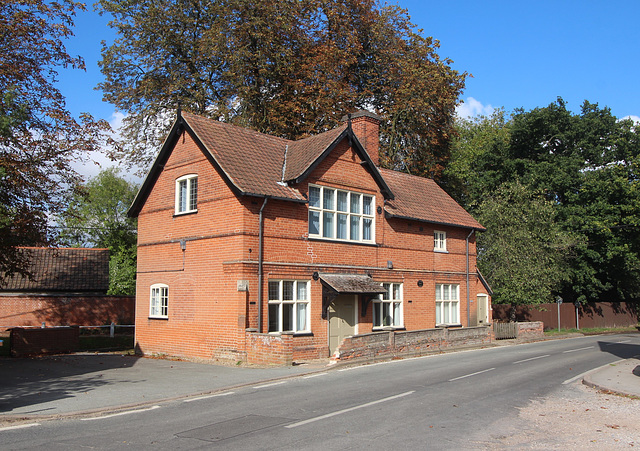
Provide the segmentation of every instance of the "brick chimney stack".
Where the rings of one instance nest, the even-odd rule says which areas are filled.
[[[375,165],[379,167],[379,132],[380,124],[382,121],[381,117],[368,111],[361,110],[351,114],[351,125],[354,133],[364,148]],[[343,121],[348,121],[348,116],[342,118]]]

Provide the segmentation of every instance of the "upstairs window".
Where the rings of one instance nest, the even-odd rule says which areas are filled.
[[[176,181],[175,208],[175,214],[193,213],[197,211],[197,201],[198,179],[197,175],[193,174],[180,177]]]
[[[443,252],[447,252],[446,232],[440,231],[435,231],[434,234],[434,251]]]
[[[309,185],[309,236],[313,237],[337,240],[365,242],[373,243],[375,239],[375,224],[374,219],[375,197],[366,194],[320,186]]]

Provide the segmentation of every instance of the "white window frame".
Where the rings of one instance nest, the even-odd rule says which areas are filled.
[[[434,230],[434,251],[437,252],[447,252],[447,233],[443,231]]]
[[[370,243],[375,243],[375,218],[376,200],[374,195],[365,193],[309,184],[309,200],[308,227],[309,237],[335,241]],[[311,195],[313,190],[318,190],[319,198]],[[317,221],[317,229],[313,226]],[[365,240],[365,233],[369,238]],[[370,224],[367,228],[364,223]]]
[[[376,299],[372,300],[372,321],[373,329],[386,328],[384,327],[404,328],[403,317],[403,283],[382,283],[383,288],[386,289],[386,293],[382,294]],[[387,316],[384,314],[386,309]]]
[[[290,332],[297,333],[308,333],[311,331],[310,324],[310,281],[289,279],[273,279],[268,281],[268,333],[275,333]],[[284,328],[285,313],[285,309],[290,309],[290,315],[291,328]],[[288,284],[292,284],[292,292],[290,296],[285,295],[285,288]],[[302,299],[299,290],[303,287],[306,294],[306,299]],[[275,320],[276,325],[272,328],[273,319],[273,315],[276,316]],[[299,317],[301,309],[304,309],[303,317]],[[277,284],[277,294],[273,289]]]
[[[150,297],[149,318],[155,318],[168,319],[168,314],[169,286],[164,284],[153,284],[150,288]]]
[[[436,284],[436,326],[460,325],[460,301],[459,297],[460,291],[460,284]]]
[[[177,178],[175,182],[175,214],[178,215],[197,212],[198,174],[189,174]],[[182,188],[183,184],[185,188],[183,200],[183,193]]]

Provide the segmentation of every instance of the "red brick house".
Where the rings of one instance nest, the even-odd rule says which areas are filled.
[[[338,351],[345,338],[389,330],[404,331],[438,328],[466,328],[490,323],[490,292],[476,269],[475,232],[485,229],[431,180],[378,167],[379,119],[370,112],[358,112],[338,128],[306,139],[291,141],[181,112],[128,213],[138,219],[138,262],[136,304],[136,343],[142,353],[217,359],[288,362],[295,360],[327,357]]]

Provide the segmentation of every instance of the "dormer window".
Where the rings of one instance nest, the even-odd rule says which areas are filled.
[[[375,197],[366,194],[320,186],[309,185],[309,236],[317,238],[373,243],[375,240],[374,217]]]
[[[197,210],[197,199],[198,177],[196,174],[191,174],[180,177],[176,181],[175,206],[175,214],[182,214],[196,212]]]

